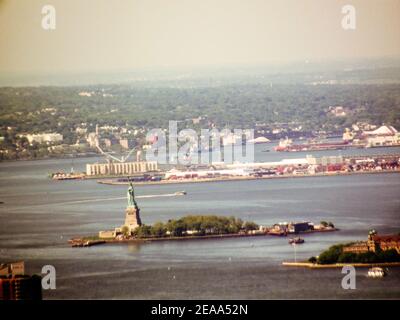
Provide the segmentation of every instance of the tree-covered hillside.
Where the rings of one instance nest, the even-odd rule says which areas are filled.
[[[66,135],[68,131],[83,122],[104,124],[145,126],[149,128],[166,127],[169,120],[183,120],[204,116],[218,127],[252,127],[257,123],[272,124],[276,122],[285,123],[294,121],[303,124],[304,129],[316,129],[323,128],[329,130],[338,127],[342,128],[358,121],[366,121],[376,124],[386,123],[396,126],[400,125],[400,85],[276,85],[237,85],[197,88],[133,88],[129,86],[63,87],[0,88],[0,127],[12,126],[21,132],[57,131]],[[347,117],[333,117],[327,111],[329,106],[339,106],[343,106],[348,109]],[[54,108],[56,112],[39,112],[46,108]],[[92,96],[80,96],[79,92],[90,92]]]

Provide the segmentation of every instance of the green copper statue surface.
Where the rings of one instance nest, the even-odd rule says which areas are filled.
[[[129,207],[133,207],[137,208],[138,207],[136,202],[134,192],[134,188],[132,183],[130,180],[130,185],[127,192],[128,206]]]

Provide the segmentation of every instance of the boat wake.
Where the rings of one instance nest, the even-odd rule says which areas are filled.
[[[80,200],[70,201],[59,203],[56,204],[63,204],[61,205],[70,204],[89,203],[94,202],[113,201],[126,199],[126,195],[125,197],[121,197],[103,198],[90,199]],[[134,198],[141,199],[155,198],[162,197],[173,197],[185,195],[184,193],[180,192],[176,192],[174,193],[163,194],[149,195],[145,195],[137,196]]]

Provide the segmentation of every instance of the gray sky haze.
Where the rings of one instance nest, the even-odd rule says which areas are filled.
[[[303,60],[325,60],[343,58],[361,58],[400,55],[400,0],[247,0],[65,0],[0,0],[0,72],[45,72],[125,70],[171,66],[204,66],[242,64],[281,63]],[[42,7],[48,3],[56,8],[56,30],[44,30],[41,25]],[[356,8],[356,30],[346,30],[342,28],[341,21],[344,15],[341,11],[342,6],[350,3]]]

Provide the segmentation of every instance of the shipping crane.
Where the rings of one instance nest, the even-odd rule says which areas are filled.
[[[132,154],[136,149],[136,147],[132,148],[128,153],[126,156],[121,156],[121,158],[119,158],[113,155],[109,152],[106,152],[99,146],[98,139],[96,143],[96,148],[98,149],[100,153],[106,157],[107,161],[112,162],[113,160],[118,162],[121,163],[125,163]]]

